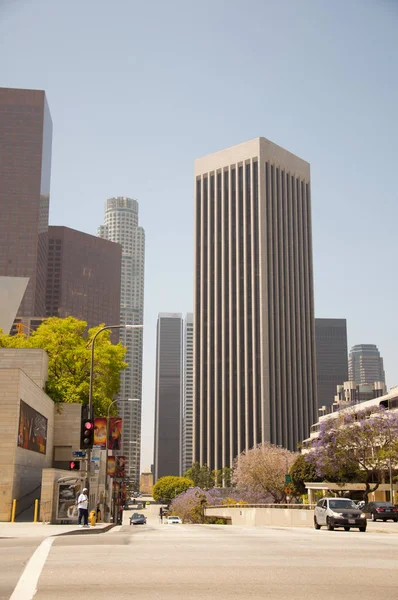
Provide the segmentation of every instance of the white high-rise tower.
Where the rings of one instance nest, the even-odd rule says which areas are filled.
[[[121,299],[120,318],[120,324],[142,324],[144,313],[144,275],[145,253],[145,233],[138,223],[139,204],[136,200],[124,197],[106,199],[104,225],[99,228],[99,236],[120,244],[122,249]],[[121,373],[119,400],[119,413],[123,420],[122,453],[127,459],[127,471],[128,479],[134,482],[138,490],[140,470],[142,372],[143,344],[143,333],[141,329],[120,329],[120,341],[127,349],[125,359],[129,366]]]

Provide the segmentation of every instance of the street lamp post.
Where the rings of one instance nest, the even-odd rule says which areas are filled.
[[[105,326],[98,330],[93,337],[91,341],[91,352],[90,375],[89,387],[88,410],[88,419],[94,419],[93,400],[93,393],[94,371],[94,359],[95,343],[97,336],[101,333],[106,330],[121,329],[139,329],[143,328],[143,324],[118,324],[120,325],[109,326]],[[89,489],[89,471],[91,463],[91,448],[87,453],[87,463],[88,467],[87,472],[87,486]],[[108,420],[107,422],[107,444],[108,442]],[[107,463],[106,465],[106,474],[107,472]],[[109,416],[109,408],[108,410],[108,418]]]
[[[116,403],[118,399],[114,399],[110,404],[108,408],[107,418],[106,433],[106,446],[105,463],[106,467],[105,476],[105,500],[106,506],[108,503],[108,493],[109,489],[108,480],[108,465],[109,443],[109,432],[110,410],[112,405]],[[139,399],[128,399],[127,402],[139,402]],[[111,507],[110,505],[110,515],[111,513]]]
[[[136,329],[143,328],[142,324],[137,325],[131,324],[119,324],[121,325],[109,326],[105,326],[98,330],[95,334],[91,342],[91,355],[90,376],[89,395],[88,404],[89,418],[92,419],[94,418],[93,405],[93,390],[94,368],[94,357],[95,343],[97,336],[101,333],[106,330],[119,329]]]

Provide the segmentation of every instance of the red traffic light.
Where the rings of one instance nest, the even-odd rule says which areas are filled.
[[[78,461],[70,461],[69,464],[69,469],[72,470],[80,470],[80,462]]]
[[[90,430],[94,428],[94,423],[91,421],[86,421],[84,425],[85,429]]]

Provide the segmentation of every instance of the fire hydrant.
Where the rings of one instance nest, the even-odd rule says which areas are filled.
[[[95,510],[91,510],[90,513],[89,518],[91,526],[95,526],[96,522],[96,512]]]

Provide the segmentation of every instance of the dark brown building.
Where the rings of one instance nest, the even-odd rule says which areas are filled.
[[[30,277],[29,283],[18,312],[18,316],[42,316],[45,311],[45,294],[48,240],[47,240],[51,163],[52,123],[44,91],[0,88],[0,275]]]
[[[63,317],[71,316],[87,321],[89,327],[95,326],[101,323],[108,325],[120,324],[120,312],[121,266],[122,248],[119,244],[62,226],[50,226],[49,230],[47,291],[46,292],[46,317],[53,316]]]

